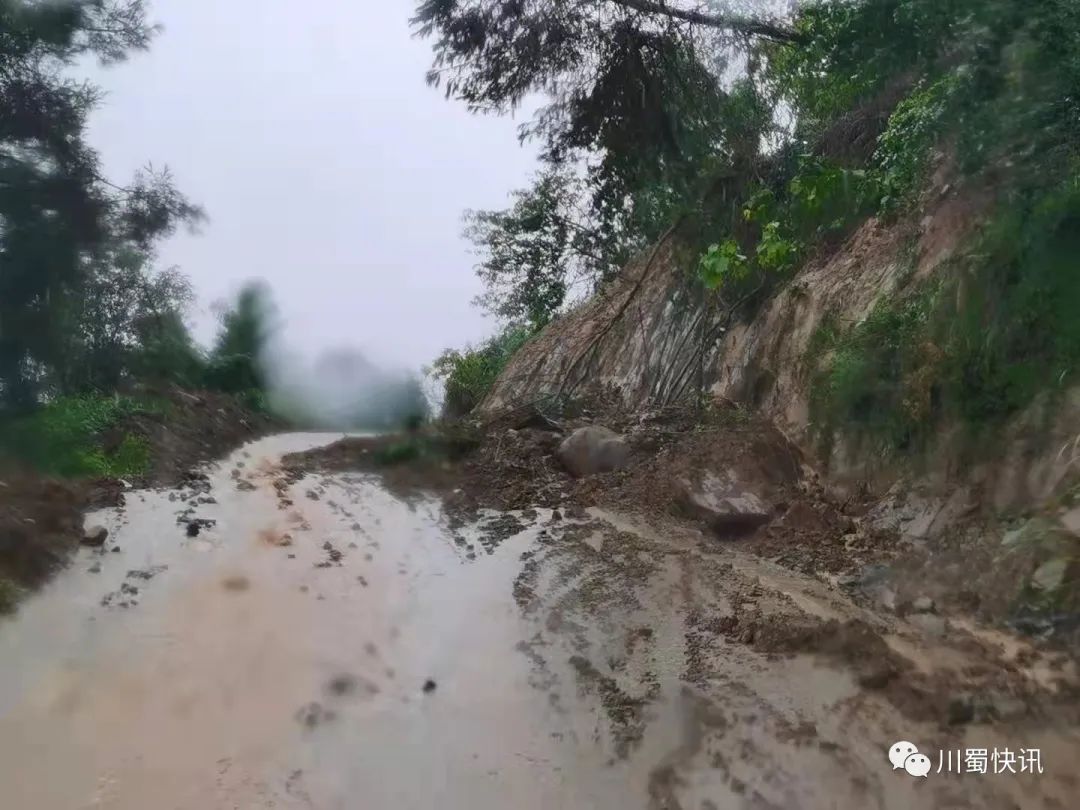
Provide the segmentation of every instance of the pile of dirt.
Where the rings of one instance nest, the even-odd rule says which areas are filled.
[[[585,507],[601,507],[654,522],[673,521],[700,526],[704,543],[730,544],[783,566],[837,584],[860,603],[902,615],[917,599],[929,600],[947,614],[975,615],[994,624],[1011,620],[1016,614],[1005,595],[1012,592],[989,553],[974,554],[970,545],[950,555],[903,539],[898,531],[879,526],[870,513],[875,502],[868,497],[839,499],[826,488],[795,446],[769,422],[721,401],[704,410],[674,406],[639,414],[594,401],[591,408],[580,407],[572,418],[552,418],[526,406],[483,421],[437,425],[417,434],[343,439],[327,447],[285,458],[285,469],[293,477],[317,470],[356,470],[379,474],[389,488],[406,498],[422,492],[439,496],[452,523],[476,523],[483,509],[504,510],[555,509],[557,517],[579,514]],[[768,507],[764,521],[737,537],[720,535],[685,509],[685,488],[708,474],[725,475]],[[576,428],[589,424],[603,425],[624,436],[630,449],[629,463],[619,470],[575,479],[562,467],[557,452],[560,442]],[[1053,640],[1067,643],[1073,637],[1059,630]],[[1017,630],[1042,632],[1042,626],[1014,626]]]
[[[611,404],[595,402],[573,418],[558,421],[527,407],[505,412],[482,423],[461,422],[436,425],[419,434],[346,438],[324,448],[285,457],[284,466],[293,476],[316,470],[377,472],[388,487],[399,494],[432,493],[439,495],[453,520],[474,521],[481,509],[518,510],[542,507],[568,512],[598,506],[649,518],[693,520],[684,507],[684,489],[707,471],[717,471],[736,480],[769,507],[769,518],[739,539],[740,544],[759,554],[814,573],[848,571],[890,556],[894,540],[888,532],[859,531],[851,513],[858,505],[832,502],[794,445],[767,422],[722,402],[705,410],[676,405],[637,415]],[[588,424],[604,425],[625,437],[630,449],[628,463],[620,470],[578,478],[571,476],[558,459],[558,445],[571,431]]]
[[[178,484],[193,467],[221,458],[237,447],[285,426],[280,420],[268,414],[253,411],[238,397],[220,392],[204,391],[189,392],[172,387],[148,392],[152,396],[167,403],[165,407],[128,416],[112,427],[105,439],[106,453],[131,434],[145,438],[150,448],[151,465],[147,473],[130,482],[141,487],[172,486]]]
[[[83,537],[83,512],[87,509],[119,505],[123,503],[122,487],[118,482],[106,479],[80,482],[65,482],[43,479],[25,471],[9,468],[0,474],[0,612],[13,608],[18,591],[39,586],[64,564]]]

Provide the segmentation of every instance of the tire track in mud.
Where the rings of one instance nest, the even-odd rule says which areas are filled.
[[[539,672],[551,672],[568,663],[579,691],[599,702],[604,728],[593,740],[610,748],[612,760],[648,767],[650,808],[723,807],[722,796],[755,807],[1014,807],[1017,796],[1031,801],[1030,785],[968,782],[962,790],[939,779],[924,786],[895,778],[882,754],[893,738],[937,739],[942,749],[990,729],[997,740],[1004,722],[992,711],[994,695],[1022,702],[1024,715],[1012,725],[1018,740],[1037,723],[1050,723],[1057,767],[1055,776],[1041,783],[1040,806],[1054,807],[1069,790],[1064,765],[1080,746],[1075,738],[1076,706],[1069,693],[1044,689],[1019,664],[957,629],[946,641],[929,639],[897,617],[871,614],[821,583],[717,545],[677,527],[631,529],[613,516],[591,509],[591,519],[544,524],[534,547],[524,553],[512,591],[520,608],[540,629],[525,651]],[[680,742],[664,751],[650,744],[651,725],[674,714]],[[554,688],[553,702],[563,704],[557,678],[539,678],[538,688]],[[983,705],[972,706],[971,695],[983,695]],[[922,653],[912,659],[904,654],[915,647]]]

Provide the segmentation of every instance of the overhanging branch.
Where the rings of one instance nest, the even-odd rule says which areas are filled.
[[[772,22],[734,15],[716,14],[699,11],[674,8],[655,0],[609,0],[614,4],[644,13],[664,16],[707,27],[728,30],[769,39],[780,42],[792,43],[801,41],[802,37],[793,30]]]

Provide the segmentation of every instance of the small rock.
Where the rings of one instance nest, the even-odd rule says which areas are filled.
[[[246,576],[240,575],[234,575],[225,578],[222,582],[222,585],[225,590],[233,592],[247,591],[250,587],[250,581]]]
[[[97,525],[87,529],[82,540],[82,544],[91,547],[99,547],[103,546],[109,534],[108,530],[104,526]]]
[[[950,725],[960,725],[969,723],[975,718],[975,705],[970,695],[959,695],[951,699],[947,708],[947,720]]]
[[[325,709],[317,702],[311,702],[297,711],[295,716],[298,722],[309,729],[317,727],[320,723],[333,720],[335,717],[335,713]]]
[[[196,522],[187,523],[186,534],[189,537],[196,537],[200,532],[201,526]]]
[[[936,606],[934,601],[931,597],[923,595],[919,597],[912,602],[911,609],[914,613],[934,613]]]
[[[908,621],[912,624],[920,628],[926,634],[934,638],[941,638],[945,636],[947,629],[946,621],[942,617],[929,613],[917,613],[908,617]]]
[[[435,681],[431,679],[427,679],[424,683],[422,689],[425,694],[429,694],[435,691],[437,687],[437,685]]]
[[[158,574],[168,570],[168,565],[163,565],[159,566],[152,566],[146,569],[135,569],[127,571],[126,578],[148,581]]]
[[[879,586],[871,590],[870,594],[878,604],[890,611],[895,611],[897,603],[897,594],[892,588],[885,586]]]
[[[335,696],[344,696],[352,694],[356,691],[358,682],[356,677],[350,674],[346,673],[334,677],[328,683],[326,687],[327,692]]]
[[[122,550],[121,549],[118,545],[114,545],[111,549],[112,554],[113,553],[118,553]]]
[[[100,562],[95,562],[88,570],[89,573],[100,573],[102,569]]]

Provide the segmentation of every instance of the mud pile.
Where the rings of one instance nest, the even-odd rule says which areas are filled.
[[[715,541],[724,542],[735,538],[712,530],[688,505],[688,493],[715,471],[767,506],[763,524],[738,535],[739,546],[811,573],[849,571],[890,556],[895,550],[895,533],[859,529],[857,515],[866,505],[851,499],[841,504],[830,498],[802,457],[801,452],[769,423],[725,402],[703,410],[676,405],[638,415],[607,404],[585,409],[582,416],[556,421],[527,408],[508,411],[482,424],[439,425],[418,436],[350,437],[320,449],[285,457],[284,466],[295,476],[314,470],[377,472],[389,488],[399,493],[437,492],[451,515],[462,521],[473,521],[482,509],[525,510],[542,507],[573,515],[588,507],[603,507],[639,517],[671,519],[700,528]],[[557,452],[560,443],[574,428],[599,423],[624,436],[630,449],[628,463],[620,470],[575,479],[560,463]]]

